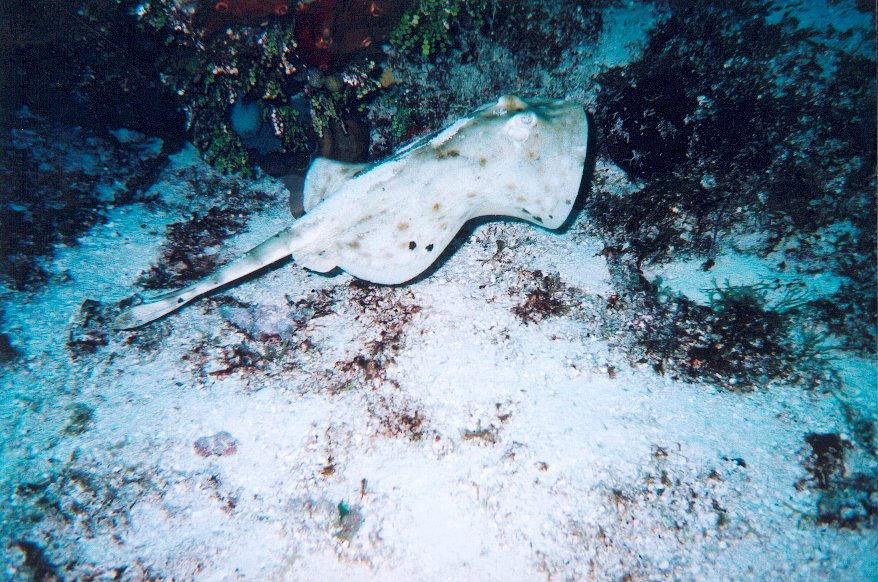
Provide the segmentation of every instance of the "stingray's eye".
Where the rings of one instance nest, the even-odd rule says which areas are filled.
[[[522,113],[514,116],[505,123],[506,131],[507,135],[515,141],[520,142],[527,140],[531,132],[531,128],[536,124],[536,117],[530,113]]]
[[[220,12],[228,12],[230,9],[228,2],[224,1],[220,1],[215,4],[214,5],[214,10]]]
[[[531,113],[521,113],[515,117],[518,123],[524,126],[531,127],[535,125],[537,120],[535,115]]]

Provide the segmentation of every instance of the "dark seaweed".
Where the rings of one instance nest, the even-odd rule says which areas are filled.
[[[19,549],[25,555],[24,566],[29,570],[31,579],[37,582],[43,582],[58,581],[63,579],[59,573],[57,567],[49,560],[44,549],[39,545],[33,542],[26,540],[16,540],[10,545]]]
[[[686,119],[694,113],[697,101],[686,94],[687,79],[683,75],[673,72],[647,72],[633,84],[623,77],[621,71],[617,70],[614,75],[605,77],[604,82],[617,88],[618,94],[609,101],[603,114],[609,127],[605,144],[612,160],[634,178],[649,178],[667,174],[686,161],[692,130]]]
[[[526,324],[533,323],[538,323],[550,317],[566,314],[572,306],[570,292],[566,286],[557,275],[544,275],[540,270],[535,271],[523,271],[519,274],[519,278],[524,280],[527,290],[523,301],[512,308],[512,312]]]
[[[851,448],[851,443],[836,433],[809,433],[804,437],[811,450],[809,457],[805,460],[805,467],[810,475],[810,479],[818,489],[827,490],[836,479],[845,477],[845,450]]]
[[[822,525],[828,525],[849,529],[878,527],[878,507],[875,503],[875,496],[878,491],[878,474],[873,468],[871,472],[848,475],[845,464],[847,452],[852,448],[852,443],[837,433],[807,433],[804,438],[810,450],[804,460],[803,465],[809,476],[796,484],[798,489],[811,488],[817,490],[816,515],[815,523]]]
[[[140,143],[124,144],[103,132],[90,132],[78,128],[64,129],[26,112],[21,112],[9,125],[0,123],[0,130],[8,139],[0,140],[0,227],[0,278],[18,290],[34,289],[47,282],[51,275],[46,269],[44,259],[52,257],[57,243],[72,246],[95,225],[105,221],[107,204],[119,205],[133,202],[149,187],[166,162],[166,154],[145,151]]]
[[[518,65],[522,70],[555,70],[565,53],[571,49],[573,43],[583,44],[597,41],[603,26],[601,11],[587,3],[565,0],[548,3],[534,2],[527,0],[506,0],[495,3],[493,16],[487,28],[487,33],[499,43],[505,46],[519,58]],[[464,59],[469,55],[464,53]]]
[[[76,436],[82,434],[91,428],[94,418],[94,408],[82,403],[76,403],[69,407],[70,416],[64,430],[65,435]]]
[[[104,308],[99,302],[92,300],[85,300],[81,305],[79,314],[71,326],[68,336],[67,346],[74,358],[80,357],[86,354],[96,353],[98,349],[109,344],[108,333],[110,319],[105,312]]]
[[[878,305],[876,301],[875,92],[874,58],[826,48],[818,38],[837,33],[798,28],[791,18],[769,23],[767,6],[757,1],[668,1],[669,17],[653,31],[642,59],[602,74],[595,116],[599,150],[635,180],[639,189],[625,197],[598,185],[583,206],[591,225],[620,258],[612,269],[620,288],[630,288],[641,312],[634,327],[647,361],[690,379],[721,380],[722,385],[754,387],[772,379],[789,378],[797,356],[789,338],[795,317],[816,319],[852,350],[875,353]],[[806,313],[780,313],[755,297],[735,296],[705,308],[681,298],[664,298],[639,275],[643,265],[694,256],[702,259],[705,270],[711,269],[721,241],[743,233],[759,233],[765,242],[759,253],[781,252],[798,265],[810,264],[815,272],[830,272],[850,278],[833,297],[811,303]],[[824,70],[827,56],[835,70]]]
[[[12,343],[8,334],[6,333],[0,333],[0,364],[7,364],[16,360],[20,355],[19,351]]]
[[[188,220],[171,224],[167,228],[166,241],[162,246],[161,257],[145,274],[140,277],[138,283],[146,289],[159,289],[179,287],[204,277],[219,268],[219,258],[216,252],[230,237],[243,231],[251,213],[262,208],[270,198],[266,193],[258,190],[243,189],[234,181],[225,182],[216,175],[209,178],[193,176],[189,182],[195,197],[209,199],[216,196],[218,191],[224,191],[223,204],[210,207],[206,211],[194,213]]]

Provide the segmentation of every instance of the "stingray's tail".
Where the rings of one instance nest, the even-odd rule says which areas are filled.
[[[117,316],[112,327],[118,329],[134,329],[164,316],[180,308],[200,295],[196,291],[198,284],[147,299],[125,310]]]
[[[193,300],[207,293],[243,277],[290,255],[290,243],[293,237],[292,228],[286,228],[206,278],[182,289],[150,298],[125,310],[115,319],[113,327],[117,329],[134,329],[164,316],[182,307]]]

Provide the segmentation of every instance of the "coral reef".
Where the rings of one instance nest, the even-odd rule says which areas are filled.
[[[195,20],[204,36],[208,36],[234,25],[245,25],[256,26],[265,23],[271,17],[281,17],[287,15],[290,11],[292,0],[220,0],[205,7],[203,11],[196,11]]]
[[[390,33],[411,0],[313,0],[309,2],[300,2],[296,12],[295,34],[300,58],[308,65],[324,71],[338,67],[358,56],[373,56],[380,52],[380,46],[390,38]]]
[[[221,171],[252,174],[257,166],[276,176],[303,171],[313,154],[363,161],[367,137],[356,125],[360,123],[358,114],[379,87],[381,72],[369,57],[374,56],[399,12],[399,2],[379,2],[320,0],[295,4],[278,1],[219,2],[205,12],[192,12],[187,6],[161,3],[140,4],[136,10],[142,31],[165,38],[166,54],[155,63],[164,81],[179,97],[187,114],[189,134],[206,161]],[[244,137],[233,129],[233,108],[242,104],[255,104],[261,113],[262,132]]]
[[[477,29],[484,23],[484,15],[490,4],[489,0],[466,1],[460,0],[413,0],[411,8],[404,13],[399,23],[393,31],[390,40],[392,44],[403,50],[416,49],[424,59],[451,48],[456,28],[460,25],[460,21],[465,19],[464,27]]]
[[[390,39],[395,50],[390,51],[385,60],[396,81],[379,93],[369,108],[369,120],[372,127],[372,158],[387,156],[402,142],[437,129],[473,107],[504,94],[564,98],[569,96],[567,89],[554,91],[547,87],[545,74],[556,69],[563,58],[578,48],[594,42],[600,31],[602,2],[584,4],[568,0],[548,4],[526,0],[461,2],[454,0],[428,0],[413,3]]]
[[[153,65],[165,49],[160,36],[138,33],[133,13],[134,2],[115,0],[108,2],[32,2],[14,0],[0,4],[0,57],[5,65],[0,95],[0,117],[4,122],[23,105],[54,123],[96,129],[123,127],[161,138],[171,145],[182,142],[184,118],[172,90],[163,84]]]
[[[549,3],[526,0],[505,0],[489,2],[481,9],[485,22],[483,28],[492,40],[504,47],[513,55],[519,73],[528,75],[563,69],[562,61],[569,55],[592,45],[598,40],[603,28],[602,20],[604,0],[592,1],[587,3],[565,0]],[[474,54],[465,52],[463,56],[468,60],[479,58]]]

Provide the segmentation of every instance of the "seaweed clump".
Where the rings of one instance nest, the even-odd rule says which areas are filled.
[[[845,280],[839,292],[823,301],[813,301],[806,319],[842,340],[845,348],[874,354],[878,311],[876,292],[875,104],[874,57],[849,39],[860,32],[806,28],[793,18],[774,19],[770,6],[760,2],[669,1],[667,17],[651,32],[647,48],[640,60],[598,75],[600,89],[595,115],[600,153],[628,175],[631,191],[620,196],[614,189],[597,188],[584,206],[592,225],[610,247],[618,248],[626,257],[616,274],[624,286],[638,278],[642,266],[697,257],[708,271],[733,237],[751,235],[748,252],[775,260],[779,271],[794,267],[803,277],[816,272],[831,273]],[[704,315],[707,329],[687,334],[688,341],[723,333],[725,313],[750,313],[769,329],[782,330],[769,336],[768,347],[790,342],[779,338],[789,331],[790,314],[774,315],[757,300],[737,294],[723,299]],[[634,291],[653,295],[643,306],[657,310],[651,316],[673,327],[704,310],[677,300],[660,301],[656,291],[634,282]],[[688,370],[695,370],[724,353],[730,343],[706,341],[689,355]],[[741,349],[768,366],[757,346]],[[769,377],[783,377],[786,364],[765,371]],[[787,358],[791,350],[778,348],[777,358]],[[727,355],[739,362],[736,349]],[[862,40],[874,43],[874,33]],[[669,346],[681,344],[668,337]],[[759,329],[744,329],[745,336]]]
[[[556,70],[566,55],[576,46],[587,46],[597,41],[603,28],[602,7],[603,1],[586,3],[568,0],[552,2],[535,2],[531,0],[504,0],[492,4],[486,14],[491,14],[482,27],[491,39],[505,47],[514,55],[519,73]]]
[[[625,295],[608,308],[605,316],[610,329],[628,329],[629,357],[636,362],[651,365],[658,373],[693,382],[708,382],[732,391],[747,391],[768,387],[776,381],[796,382],[812,389],[831,381],[822,372],[819,336],[800,339],[793,332],[803,307],[807,305],[806,299],[795,292],[777,301],[770,301],[767,285],[717,287],[712,291],[710,305],[701,305],[684,296],[668,294],[658,286],[641,278],[627,284],[637,290]]]
[[[349,301],[358,307],[362,313],[356,319],[369,322],[369,327],[376,331],[373,337],[365,342],[362,350],[350,360],[337,362],[335,368],[347,378],[342,389],[365,385],[378,385],[388,381],[386,375],[387,369],[394,363],[396,355],[402,350],[407,329],[421,309],[419,305],[411,303],[412,296],[410,292],[401,295],[391,291],[385,292],[367,283],[356,281],[349,285]]]
[[[9,334],[5,332],[0,331],[0,366],[9,365],[19,359],[22,355],[21,351],[15,346]],[[0,308],[0,326],[2,326],[5,314],[2,308]]]
[[[606,115],[609,119],[610,128],[607,143],[610,157],[633,178],[648,178],[669,173],[685,162],[693,128],[686,122],[696,109],[696,100],[685,93],[686,79],[680,72],[657,73],[643,73],[636,82],[621,89],[620,94],[610,101]]]
[[[511,309],[512,311],[524,324],[539,323],[550,317],[563,315],[569,312],[573,304],[572,296],[576,289],[569,289],[557,275],[545,274],[538,270],[533,271],[523,271],[518,274],[522,287],[529,287],[523,301]],[[509,293],[515,293],[518,289],[511,289]]]
[[[693,343],[685,347],[686,353],[682,363],[682,370],[687,377],[701,376],[705,372],[724,380],[729,387],[748,388],[766,380],[788,376],[792,371],[790,346],[787,342],[790,320],[788,314],[777,308],[770,307],[758,289],[751,286],[716,288],[712,294],[710,307],[699,329],[692,334]]]
[[[875,82],[865,71],[874,69],[874,60],[814,42],[822,32],[798,27],[793,19],[771,23],[769,7],[759,2],[670,2],[670,17],[653,31],[643,58],[631,64],[602,74],[596,114],[603,152],[643,186],[636,196],[641,206],[655,207],[652,213],[628,224],[626,238],[650,239],[644,234],[656,228],[672,228],[681,236],[652,239],[651,259],[663,260],[671,249],[710,255],[719,237],[750,222],[770,230],[767,252],[792,235],[815,231],[847,216],[873,216],[866,211],[873,207],[875,134],[862,128],[874,126]],[[612,229],[600,195],[593,205],[598,222]],[[829,51],[832,64],[821,66],[818,51]],[[838,180],[846,181],[848,196],[837,196]],[[817,150],[823,162],[819,168],[808,162]]]
[[[818,494],[816,523],[848,529],[863,527],[872,529],[878,527],[878,504],[875,499],[878,494],[878,474],[874,470],[870,473],[847,474],[846,459],[848,452],[853,446],[851,442],[837,433],[807,433],[804,438],[810,450],[803,461],[803,465],[809,476],[796,484],[798,489],[813,488]]]
[[[169,226],[159,265],[152,265],[149,271],[137,281],[146,289],[157,289],[181,286],[204,277],[215,270],[218,264],[216,255],[207,252],[218,247],[226,239],[242,230],[246,223],[240,216],[217,207],[213,207],[203,214],[194,215],[184,222],[174,223]]]
[[[20,356],[20,352],[13,344],[8,334],[0,332],[0,365],[8,364],[16,360]]]
[[[250,214],[264,207],[270,198],[268,194],[260,190],[243,189],[234,181],[226,183],[217,175],[205,179],[191,178],[190,183],[197,198],[209,199],[212,193],[221,189],[225,191],[223,201],[202,211],[195,212],[185,221],[174,223],[167,227],[166,240],[162,247],[160,259],[138,278],[138,282],[144,289],[160,289],[181,286],[202,278],[214,271],[220,265],[216,251],[226,239],[243,231]]]
[[[36,543],[25,539],[19,539],[14,541],[10,544],[10,548],[18,549],[23,554],[23,564],[24,568],[30,575],[30,579],[34,580],[47,581],[59,580],[63,579],[58,570],[57,566],[53,564],[43,547]]]

